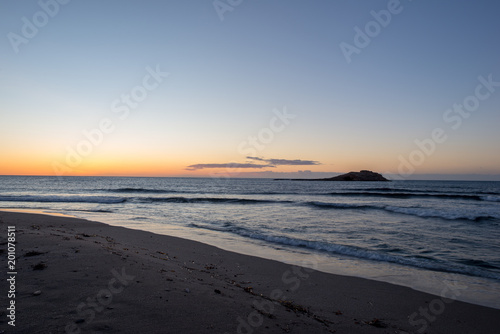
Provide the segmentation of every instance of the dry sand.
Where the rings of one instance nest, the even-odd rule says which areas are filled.
[[[454,286],[443,292],[444,297],[431,295],[404,287],[358,278],[328,274],[269,260],[229,252],[197,242],[78,219],[26,213],[0,212],[1,258],[2,277],[9,278],[7,264],[8,253],[7,236],[8,225],[16,227],[15,328],[8,324],[10,311],[6,309],[13,298],[8,298],[9,283],[2,278],[1,290],[0,333],[250,333],[498,333],[500,326],[500,310],[479,306],[444,298],[452,298],[460,291]]]

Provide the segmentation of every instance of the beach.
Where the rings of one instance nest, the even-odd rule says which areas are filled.
[[[352,277],[329,274],[306,268],[222,250],[216,247],[189,240],[68,217],[9,212],[0,212],[0,225],[2,229],[2,268],[7,268],[7,226],[15,226],[15,275],[8,275],[15,280],[15,298],[6,298],[9,284],[3,283],[1,329],[6,333],[284,333],[490,333],[497,331],[500,324],[500,310],[454,300],[460,293],[460,286],[450,286],[438,296],[387,283]],[[5,309],[13,299],[15,303],[15,327],[9,325],[11,311]]]
[[[500,333],[500,158],[498,154],[500,89],[499,45],[492,42],[500,28],[500,2],[444,1],[254,1],[232,0],[194,1],[92,1],[39,0],[4,2],[0,16],[4,45],[1,59],[0,144],[0,334],[101,333],[247,333],[372,333],[377,334]]]

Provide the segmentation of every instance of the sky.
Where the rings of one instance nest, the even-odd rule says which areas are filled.
[[[499,2],[491,1],[442,0],[336,1],[193,0],[145,1],[115,0],[60,0],[0,1],[0,175],[97,175],[142,176],[325,177],[366,168],[400,179],[473,179],[500,180],[500,43]]]

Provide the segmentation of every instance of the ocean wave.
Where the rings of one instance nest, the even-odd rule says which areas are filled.
[[[384,209],[388,211],[416,216],[427,218],[440,218],[448,220],[453,220],[462,219],[466,220],[477,221],[493,219],[500,219],[500,215],[479,213],[467,210],[450,210],[446,211],[429,208],[403,207],[385,206]]]
[[[172,203],[211,203],[218,204],[216,203],[229,204],[255,204],[278,203],[291,203],[291,201],[286,201],[264,200],[254,199],[232,198],[206,197],[191,198],[187,197],[137,197],[136,200],[140,202],[147,203],[159,202]]]
[[[427,193],[450,194],[465,194],[464,190],[456,191],[451,190],[447,189],[446,191],[441,190],[425,189],[416,189],[408,187],[409,188],[401,187],[394,188],[388,187],[375,188],[363,188],[351,189],[354,191],[358,191],[362,192],[362,191],[385,192],[398,192],[421,193]],[[500,195],[500,192],[494,191],[484,190],[482,191],[475,191],[474,194],[485,195]]]
[[[383,187],[379,188],[359,188],[355,190],[364,191],[371,191],[378,192],[376,191],[383,192],[391,192],[400,191],[416,193],[423,193],[421,192],[428,193],[442,193],[442,191],[440,190],[426,190],[407,188],[398,188]],[[451,191],[447,193],[456,193],[458,192],[454,192]]]
[[[218,194],[221,192],[215,191],[199,190],[195,191],[182,190],[164,189],[138,188],[128,187],[123,188],[109,189],[99,189],[99,191],[109,192],[114,193],[140,193],[163,194]],[[293,195],[300,194],[300,192],[290,192],[268,191],[249,191],[247,192],[239,192],[234,194],[243,195]]]
[[[399,198],[403,199],[410,198],[430,198],[449,199],[456,200],[456,199],[481,201],[486,200],[485,197],[492,197],[490,196],[483,196],[473,195],[459,194],[439,193],[435,192],[431,193],[425,192],[403,192],[399,191],[385,192],[374,192],[370,191],[368,192],[335,192],[329,193],[329,195],[338,196],[365,197],[374,197],[395,198]]]
[[[121,197],[99,196],[82,196],[70,195],[66,196],[62,195],[47,195],[43,196],[23,195],[0,195],[0,201],[19,202],[53,202],[76,203],[91,203],[110,204],[123,203],[128,199]]]
[[[443,199],[458,199],[484,201],[500,201],[498,193],[486,192],[482,192],[471,194],[460,192],[432,190],[422,190],[407,188],[395,188],[384,187],[378,188],[354,189],[351,191],[325,193],[319,192],[306,193],[306,195],[317,196],[323,196],[327,195],[338,196],[364,196],[394,198],[418,198],[433,197]],[[202,191],[198,190],[197,191],[166,189],[161,189],[133,187],[121,187],[123,188],[101,189],[98,191],[114,193],[128,193],[133,194],[135,193],[154,194],[219,194],[219,192]],[[304,193],[297,191],[246,191],[233,194],[237,195],[304,195]]]
[[[115,193],[156,193],[160,194],[173,193],[189,193],[189,192],[174,190],[159,189],[139,188],[132,188],[128,187],[126,188],[106,189],[101,189],[101,191],[105,191]]]
[[[239,236],[271,243],[285,246],[289,246],[341,255],[349,256],[366,260],[394,263],[409,266],[438,271],[462,274],[500,280],[500,273],[492,272],[483,268],[488,268],[483,264],[482,268],[478,268],[473,266],[463,265],[455,263],[443,263],[430,257],[416,256],[398,256],[353,246],[336,244],[318,241],[314,241],[277,235],[265,234],[242,227],[236,226],[227,222],[221,226],[217,226],[201,224],[191,223],[190,227],[235,234]],[[490,265],[491,268],[497,268]]]
[[[500,219],[500,214],[487,214],[466,210],[460,210],[460,209],[444,211],[430,208],[414,207],[401,207],[385,205],[363,204],[335,203],[313,202],[305,202],[304,205],[322,209],[366,209],[379,210],[403,214],[425,218],[439,218],[447,220],[455,220],[460,219],[473,221],[490,220]]]
[[[482,196],[481,199],[485,201],[494,202],[500,202],[500,196],[493,196],[489,195],[491,196]]]
[[[112,213],[115,211],[111,210],[99,209],[91,210],[93,209],[85,210],[83,209],[77,210],[78,209],[74,209],[70,211],[83,212],[100,213]]]
[[[382,207],[374,205],[362,204],[337,203],[329,203],[314,201],[310,202],[304,202],[304,205],[316,208],[325,209],[382,209]]]

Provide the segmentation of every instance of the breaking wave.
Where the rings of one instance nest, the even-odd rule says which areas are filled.
[[[227,222],[220,226],[191,223],[191,227],[215,231],[235,234],[244,237],[280,245],[296,247],[342,255],[368,260],[394,263],[409,266],[431,270],[462,274],[487,278],[500,279],[500,273],[493,272],[474,266],[469,266],[465,260],[458,263],[443,263],[438,260],[431,257],[413,256],[397,256],[372,250],[354,246],[345,245],[301,239],[263,233],[236,226],[231,223]],[[483,263],[481,267],[494,269],[496,270],[500,269],[488,263]]]

